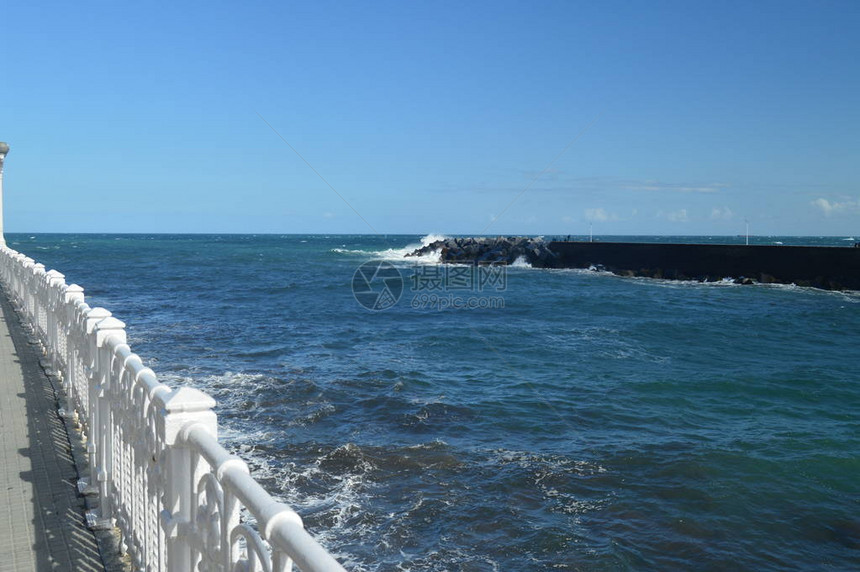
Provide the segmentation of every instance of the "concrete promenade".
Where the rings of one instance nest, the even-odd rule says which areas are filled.
[[[58,415],[55,389],[40,367],[36,349],[29,344],[17,317],[4,293],[0,290],[0,572],[37,570],[104,571],[95,537],[85,524],[84,499],[77,494],[76,483],[78,477],[65,424]]]

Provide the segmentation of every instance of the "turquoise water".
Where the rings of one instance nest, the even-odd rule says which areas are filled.
[[[402,258],[407,246],[421,244],[420,236],[10,235],[9,244],[84,287],[91,305],[103,305],[127,323],[132,347],[169,385],[193,385],[216,396],[225,445],[243,456],[268,489],[300,510],[309,529],[353,570],[715,570],[856,569],[860,564],[860,383],[860,295],[784,286],[705,284],[619,277],[586,271],[507,268],[503,281],[484,288],[421,288],[431,271]],[[356,268],[372,258],[388,260],[404,279],[399,301],[384,311],[368,311],[351,292]],[[758,243],[849,245],[848,238],[752,237]],[[477,301],[474,309],[441,308],[456,299]],[[685,241],[743,241],[701,237]]]

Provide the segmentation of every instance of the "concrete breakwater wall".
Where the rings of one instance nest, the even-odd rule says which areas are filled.
[[[688,244],[545,241],[539,238],[517,237],[492,238],[447,238],[425,246],[406,256],[415,256],[437,252],[442,263],[477,264],[511,264],[520,259],[537,268],[601,268],[620,275],[686,280],[716,281],[728,278],[750,282],[795,284],[835,290],[860,290],[860,248],[843,247]]]
[[[556,267],[569,268],[586,268],[598,265],[616,274],[671,279],[687,279],[707,281],[719,280],[725,277],[739,278],[744,277],[765,283],[793,283],[799,285],[838,290],[846,289],[860,290],[860,248],[797,246],[759,246],[735,245],[575,242],[549,242],[548,247],[556,256],[555,261]]]

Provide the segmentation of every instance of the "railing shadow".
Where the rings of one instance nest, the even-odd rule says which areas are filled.
[[[73,460],[70,442],[63,421],[58,415],[56,391],[39,364],[37,350],[29,344],[25,333],[5,294],[0,291],[0,309],[9,331],[17,359],[15,361],[20,368],[24,379],[28,441],[28,446],[17,451],[30,459],[31,469],[20,474],[22,480],[32,483],[34,489],[33,500],[34,519],[30,524],[33,550],[36,556],[36,570],[40,572],[49,570],[102,571],[104,567],[92,532],[87,528],[84,517],[84,499],[78,495],[76,485],[78,475]]]

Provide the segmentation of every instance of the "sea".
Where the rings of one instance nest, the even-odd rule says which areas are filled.
[[[127,325],[130,345],[167,385],[199,388],[216,398],[222,444],[246,460],[254,476],[276,497],[297,509],[310,532],[351,571],[700,570],[860,570],[860,294],[782,285],[683,282],[621,277],[599,271],[533,269],[522,261],[501,269],[438,265],[433,256],[406,258],[408,252],[439,237],[378,235],[187,235],[10,234],[8,245],[65,274],[67,282],[83,286],[90,306],[104,306]],[[750,243],[853,246],[855,237],[754,237]],[[595,237],[599,240],[743,243],[746,237]]]

